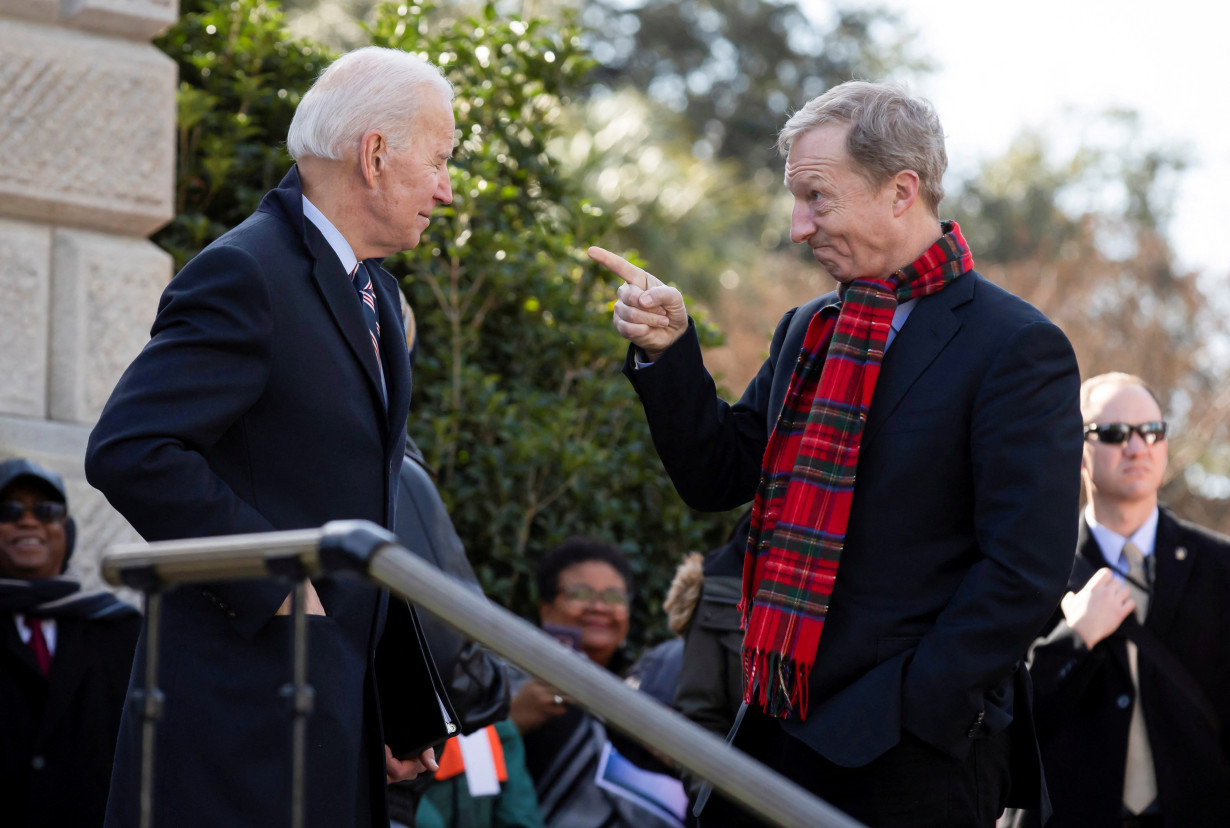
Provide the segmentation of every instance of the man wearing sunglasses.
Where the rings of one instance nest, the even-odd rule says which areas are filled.
[[[1060,611],[1032,650],[1030,667],[1035,683],[1038,726],[1047,781],[1055,810],[1049,828],[1181,826],[1199,828],[1230,825],[1230,621],[1223,605],[1230,597],[1230,540],[1179,519],[1157,502],[1168,459],[1168,431],[1157,399],[1139,377],[1113,372],[1088,379],[1080,388],[1085,440],[1081,471],[1088,502],[1081,520],[1076,561]],[[1020,825],[1038,825],[1037,815],[1020,815]]]
[[[4,825],[95,826],[102,825],[116,738],[140,623],[138,611],[105,592],[82,592],[78,583],[64,575],[72,553],[75,530],[61,477],[24,458],[0,462],[0,799]]]

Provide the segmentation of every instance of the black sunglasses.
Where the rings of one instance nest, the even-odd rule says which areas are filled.
[[[1127,442],[1130,438],[1133,432],[1139,435],[1146,445],[1152,445],[1166,438],[1167,426],[1166,421],[1153,421],[1135,425],[1123,423],[1089,424],[1084,427],[1084,435],[1086,439],[1092,434],[1102,443],[1118,445]]]
[[[14,523],[20,521],[27,511],[44,524],[62,520],[67,516],[67,508],[65,504],[52,501],[45,501],[36,503],[30,506],[18,501],[2,501],[0,505],[0,523]]]

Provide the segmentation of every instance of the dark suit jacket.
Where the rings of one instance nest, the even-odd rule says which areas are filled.
[[[1197,683],[1221,720],[1216,731],[1167,674],[1142,653],[1139,659],[1141,701],[1156,768],[1160,806],[1167,826],[1206,828],[1230,825],[1230,638],[1230,618],[1225,607],[1230,591],[1230,540],[1179,519],[1162,508],[1155,543],[1156,564],[1154,589],[1145,623]],[[1049,827],[1098,828],[1120,825],[1128,733],[1136,692],[1128,671],[1124,630],[1137,623],[1133,614],[1118,631],[1089,650],[1059,614],[1047,634],[1038,640],[1031,653],[1031,669],[1037,682],[1036,715],[1048,785],[1055,812]],[[1097,570],[1108,565],[1095,539],[1082,518],[1077,556],[1067,588],[1079,592]],[[1037,815],[1030,815],[1022,824],[1038,825]]]
[[[1069,342],[1059,330],[1029,305],[969,271],[940,293],[922,298],[886,354],[865,428],[845,547],[813,670],[807,720],[789,719],[782,726],[830,761],[846,767],[862,767],[897,744],[904,729],[955,758],[965,757],[974,739],[1017,722],[1023,735],[1015,741],[1013,794],[1038,803],[1040,775],[1029,712],[1027,675],[1021,665],[1027,648],[1058,603],[1070,568],[1078,499],[1081,440],[1077,367]],[[642,398],[657,450],[682,497],[695,509],[727,510],[749,501],[758,486],[765,444],[779,414],[808,322],[819,307],[837,300],[831,293],[788,313],[776,329],[768,358],[736,405],[718,400],[691,331],[650,368],[624,368]]]
[[[339,518],[365,519],[392,528],[410,394],[410,371],[396,282],[374,262],[369,262],[383,331],[381,347],[389,405],[382,403],[380,377],[358,298],[334,251],[303,214],[298,171],[294,167],[251,217],[206,248],[173,279],[162,297],[150,341],[119,381],[89,440],[86,476],[148,541],[311,527]],[[291,618],[273,616],[288,592],[287,583],[265,581],[182,588],[168,594],[163,611],[162,688],[168,697],[157,747],[156,822],[166,825],[285,825],[290,818],[291,723],[279,706],[279,690],[290,678]],[[316,704],[309,721],[308,824],[323,828],[380,823],[385,813],[383,741],[372,668],[388,602],[387,593],[355,580],[323,580],[316,585],[328,617],[310,616],[310,676]],[[135,825],[140,717],[129,707],[119,743],[108,826]],[[407,658],[426,669],[416,643],[407,643]],[[133,688],[140,686],[145,654],[138,652]]]
[[[0,613],[0,811],[5,825],[15,828],[92,828],[103,823],[115,742],[141,620],[135,612],[102,619],[58,618],[57,643],[50,676],[43,676],[28,645],[22,642],[10,613]]]

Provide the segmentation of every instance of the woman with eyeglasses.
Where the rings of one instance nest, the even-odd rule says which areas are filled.
[[[555,689],[534,678],[515,677],[510,717],[524,736],[527,766],[533,777],[543,819],[548,828],[654,828],[665,824],[657,816],[599,787],[594,780],[603,753],[614,750],[623,757],[638,752]],[[614,673],[621,674],[632,664],[623,649],[628,634],[632,568],[621,552],[611,543],[578,536],[565,541],[541,559],[536,576],[542,629]]]

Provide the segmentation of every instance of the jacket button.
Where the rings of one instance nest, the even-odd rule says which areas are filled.
[[[1121,709],[1127,709],[1131,704],[1131,698],[1126,694],[1121,694],[1116,700],[1116,704]]]
[[[40,754],[35,754],[31,760],[31,767],[35,770],[42,770],[46,764],[44,756]]]

